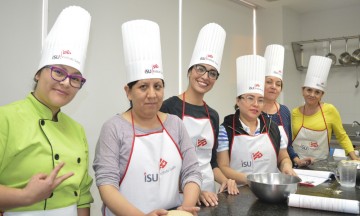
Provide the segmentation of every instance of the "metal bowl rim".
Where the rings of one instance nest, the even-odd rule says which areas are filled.
[[[265,185],[291,185],[300,183],[303,180],[297,176],[292,176],[281,173],[252,173],[247,175],[247,180],[250,182]],[[255,181],[255,179],[249,179],[254,176],[256,175],[267,175],[265,176],[271,175],[285,176],[287,177],[294,178],[298,181],[295,182],[289,183],[283,183],[279,184],[275,183],[266,183]]]

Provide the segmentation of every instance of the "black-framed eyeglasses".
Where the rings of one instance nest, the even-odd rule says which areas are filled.
[[[54,66],[47,66],[47,68],[49,68],[51,72],[51,76],[53,80],[60,82],[61,82],[69,78],[70,85],[75,88],[79,88],[79,89],[83,86],[86,81],[87,80],[80,75],[76,74],[68,74],[68,72],[61,68]]]
[[[207,71],[208,73],[208,77],[211,79],[217,79],[219,76],[219,74],[217,70],[212,70],[214,69],[208,70],[207,70],[205,66],[197,64],[198,65],[194,65],[194,68],[197,73],[202,75],[206,73]]]
[[[260,98],[256,99],[254,96],[250,95],[245,95],[247,96],[240,96],[240,99],[244,99],[244,101],[250,105],[256,104],[254,103],[257,102],[257,104],[261,106],[264,105],[264,98]]]

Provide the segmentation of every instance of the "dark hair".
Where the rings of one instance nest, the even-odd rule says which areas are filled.
[[[133,81],[129,83],[127,83],[127,85],[131,91],[132,87],[140,80],[135,80],[137,81]],[[132,106],[132,102],[130,99],[130,107],[127,111],[131,109],[132,109],[133,105]],[[161,79],[163,85],[165,88],[165,84],[163,79]]]
[[[43,66],[45,67],[40,68],[35,74],[33,78],[34,82],[33,89],[33,91],[35,91],[37,87],[38,81],[36,78],[36,76],[42,72],[42,70],[47,66]]]
[[[192,70],[195,65],[192,65],[188,70],[187,75],[189,75],[189,74]]]
[[[237,102],[234,106],[235,111],[236,110],[239,109],[238,104],[237,106]],[[240,95],[236,98],[240,100],[242,96],[243,95]]]
[[[131,82],[126,85],[129,87],[129,89],[133,89],[131,88],[139,81],[137,80],[132,82]]]
[[[126,85],[129,87],[129,89],[133,89],[131,88],[140,80],[136,80],[136,81],[131,82]],[[165,84],[163,79],[161,79],[163,85],[165,88]]]

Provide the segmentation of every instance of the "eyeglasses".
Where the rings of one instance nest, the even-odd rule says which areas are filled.
[[[195,71],[199,74],[204,75],[207,71],[208,73],[208,77],[211,79],[216,79],[220,76],[219,75],[218,71],[214,70],[207,70],[206,67],[205,67],[201,65],[198,64],[194,66]]]
[[[79,88],[79,89],[83,86],[86,81],[87,80],[80,75],[74,74],[69,74],[63,69],[58,67],[52,66],[47,66],[51,71],[51,75],[52,79],[56,81],[61,82],[69,78],[70,85],[75,88]]]
[[[246,95],[248,96],[240,96],[240,99],[244,99],[246,103],[247,103],[250,105],[256,104],[254,103],[257,102],[257,104],[261,106],[264,105],[264,98],[260,98],[256,99],[255,97],[251,95]]]

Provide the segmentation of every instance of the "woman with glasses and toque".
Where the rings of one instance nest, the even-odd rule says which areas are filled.
[[[203,99],[206,93],[210,91],[214,85],[219,75],[226,34],[224,30],[220,25],[213,23],[209,23],[200,30],[189,67],[188,72],[189,84],[187,90],[180,95],[172,97],[164,101],[161,111],[174,114],[182,119],[192,140],[192,144],[195,146],[201,172],[203,179],[200,196],[198,202],[199,206],[202,203],[207,206],[214,206],[218,204],[217,192],[222,192],[226,187],[228,193],[234,195],[239,193],[235,180],[227,179],[218,167],[216,157],[217,139],[219,128],[219,116],[217,112],[206,104]],[[215,181],[220,184],[220,189],[216,191]]]
[[[311,163],[315,161],[327,159],[329,155],[329,142],[333,132],[341,146],[350,157],[353,160],[359,160],[354,151],[352,143],[343,127],[340,115],[337,109],[332,104],[321,102],[325,90],[327,79],[331,66],[332,61],[329,58],[321,56],[311,56],[304,84],[302,88],[302,94],[306,103],[292,110],[292,122],[293,136],[294,138],[292,144],[295,151],[299,156],[293,160],[297,163],[305,158],[311,158]]]
[[[264,118],[261,114],[264,104],[265,61],[263,57],[255,55],[240,56],[236,61],[237,71],[237,84],[236,113],[225,117],[219,132],[218,160],[219,166],[223,172],[228,178],[235,179],[238,184],[242,185],[247,183],[247,174],[254,173],[276,173],[280,171],[286,174],[295,175],[292,167],[292,163],[288,155],[286,148],[280,148],[281,139],[281,135],[277,124],[270,119]]]
[[[45,41],[38,70],[34,77],[36,83],[33,91],[23,100],[0,107],[0,210],[6,216],[37,216],[41,215],[54,216],[64,215],[69,216],[90,216],[90,204],[93,200],[90,190],[92,179],[88,173],[88,144],[83,127],[61,111],[61,107],[72,101],[85,82],[83,76],[90,26],[91,18],[88,12],[80,7],[71,6],[64,9],[60,14]]]

